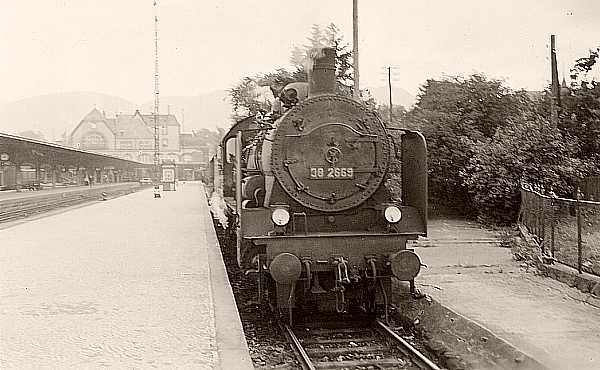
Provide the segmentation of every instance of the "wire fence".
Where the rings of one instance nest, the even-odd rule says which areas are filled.
[[[540,246],[542,255],[561,263],[577,269],[579,273],[586,272],[600,276],[600,202],[580,199],[582,194],[578,190],[576,199],[570,199],[544,195],[525,186],[521,191],[521,198],[520,221],[537,240]]]

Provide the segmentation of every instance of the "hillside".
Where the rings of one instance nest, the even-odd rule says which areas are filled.
[[[223,90],[219,90],[194,96],[160,96],[160,113],[164,114],[169,111],[176,116],[179,122],[183,124],[184,132],[189,132],[194,129],[207,129],[214,130],[218,127],[225,128],[229,128],[231,125],[230,117],[231,113],[231,106],[228,100],[227,92]],[[149,101],[141,105],[141,112],[153,112],[153,102]]]
[[[402,88],[398,87],[392,87],[392,105],[401,105],[408,109],[416,102],[416,97],[407,91]],[[370,91],[373,97],[378,103],[388,105],[389,103],[389,91],[388,87],[377,87],[375,88],[369,88]]]
[[[67,92],[37,96],[7,103],[0,106],[0,115],[2,119],[0,126],[0,131],[15,134],[28,130],[41,131],[47,139],[58,138],[65,132],[69,133],[89,111],[96,107],[112,115],[116,112],[135,112],[135,104],[123,98],[104,94],[89,92]]]

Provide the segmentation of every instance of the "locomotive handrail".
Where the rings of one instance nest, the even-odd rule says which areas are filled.
[[[355,133],[360,136],[374,137],[378,136],[373,134],[362,133],[349,125],[342,123],[334,122],[333,122],[321,125],[315,127],[311,130],[304,133],[298,134],[286,134],[285,137],[297,137],[308,136],[314,131],[323,127],[333,125],[343,126],[343,127],[347,128]]]

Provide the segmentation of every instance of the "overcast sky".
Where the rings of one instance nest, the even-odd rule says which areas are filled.
[[[505,79],[512,88],[543,89],[549,79],[549,41],[551,32],[556,34],[559,57],[559,73],[567,73],[574,59],[585,55],[588,49],[600,45],[600,1],[592,0],[430,0],[359,0],[361,87],[385,86],[383,66],[395,65],[394,79],[398,85],[415,94],[426,78],[482,72],[491,77]],[[92,91],[116,95],[139,103],[153,100],[153,0],[0,0],[0,82],[0,103],[41,94],[70,91]],[[247,0],[158,0],[161,95],[192,95],[212,90],[229,88],[241,77],[288,66],[291,47],[305,43],[312,24],[326,25],[332,21],[339,26],[350,44],[352,39],[352,0],[257,1]]]

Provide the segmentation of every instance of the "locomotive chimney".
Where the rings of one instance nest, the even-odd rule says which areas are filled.
[[[309,86],[308,96],[310,97],[318,95],[334,93],[336,84],[335,75],[335,60],[336,52],[334,48],[328,47],[313,49],[309,52],[308,78]]]

